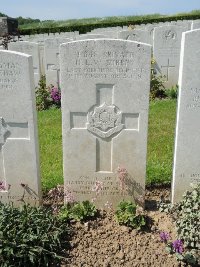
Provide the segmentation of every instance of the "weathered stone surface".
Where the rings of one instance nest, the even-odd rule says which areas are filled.
[[[189,31],[183,34],[180,65],[179,86],[179,94],[177,116],[176,136],[175,143],[173,178],[172,191],[172,203],[180,201],[184,192],[190,188],[190,183],[200,183],[200,152],[199,148],[200,138],[200,129],[199,125],[200,117],[200,49],[199,45],[200,41],[200,30],[195,30],[193,31]]]
[[[76,41],[61,45],[60,51],[61,69],[62,107],[63,139],[64,173],[66,200],[70,191],[75,195],[76,199],[81,200],[97,198],[96,202],[99,207],[103,207],[107,201],[115,206],[122,198],[134,200],[143,205],[144,199],[146,164],[147,132],[150,72],[151,46],[131,41],[104,39],[96,40]],[[125,168],[128,173],[117,174],[117,167]],[[92,188],[98,190],[102,182],[103,189],[96,196]]]
[[[13,201],[15,205],[21,204],[20,199],[24,198],[26,203],[34,204],[38,204],[41,199],[40,178],[39,173],[38,150],[38,143],[36,123],[35,93],[32,57],[28,55],[20,53],[8,51],[0,51],[0,93],[1,97],[0,114],[0,184],[0,201],[5,202]]]
[[[33,59],[34,76],[35,86],[37,86],[39,81],[41,77],[40,59],[39,54],[39,46],[37,43],[25,41],[22,41],[18,42],[12,42],[8,44],[8,49],[14,51],[20,52],[31,55]]]
[[[106,35],[100,34],[83,34],[81,35],[80,35],[74,38],[74,40],[80,40],[93,39],[106,38]]]
[[[153,56],[156,61],[157,65],[156,64],[157,74],[160,75],[165,76],[165,82],[164,84],[166,88],[169,88],[176,85],[178,82],[178,76],[180,57],[180,53],[181,41],[182,33],[188,29],[187,27],[181,27],[173,25],[172,26],[168,25],[169,26],[164,26],[158,27],[154,29],[154,39],[153,52]]]
[[[192,27],[191,28],[192,30],[199,29],[200,29],[200,20],[197,20],[192,22]]]
[[[46,39],[44,45],[45,64],[46,82],[47,86],[51,85],[52,84],[54,86],[60,86],[60,74],[59,55],[59,48],[60,44],[65,43],[70,41],[70,39],[66,38],[52,38],[50,39]]]
[[[0,17],[0,36],[5,36],[3,35],[9,34],[13,35],[17,34],[18,24],[18,23],[17,19],[6,17]]]
[[[119,32],[118,37],[120,39],[135,41],[141,42],[144,43],[151,44],[152,46],[153,40],[153,36],[151,36],[149,31],[145,30],[134,29],[132,30],[123,31]]]

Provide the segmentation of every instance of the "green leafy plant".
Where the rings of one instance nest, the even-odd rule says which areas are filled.
[[[72,213],[73,219],[77,220],[78,221],[84,221],[95,216],[97,214],[97,210],[94,204],[87,200],[82,202],[75,203],[72,209]]]
[[[69,219],[73,219],[72,208],[72,204],[70,203],[68,203],[63,206],[61,208],[58,214],[59,218],[63,221],[68,222],[71,220]]]
[[[168,98],[172,99],[176,99],[178,95],[178,85],[174,86],[172,86],[172,87],[165,90],[165,94]]]
[[[141,213],[143,213],[143,209],[137,206],[133,203],[129,201],[121,201],[119,204],[115,213],[116,220],[117,220],[119,224],[122,224],[133,227],[133,228],[140,229],[146,225],[146,219],[144,214]]]
[[[193,185],[193,187],[192,191],[187,191],[184,195],[182,201],[176,206],[175,210],[177,214],[176,223],[177,230],[179,238],[181,238],[186,246],[191,248],[200,249],[200,184],[196,184],[198,185]]]
[[[63,248],[66,247],[67,243],[63,241],[69,233],[69,228],[56,217],[48,210],[41,207],[31,207],[27,204],[20,208],[16,208],[11,205],[5,205],[0,203],[0,258],[1,266],[8,267],[14,267],[31,266],[29,267],[49,266],[53,263],[59,263],[63,259],[62,254]]]
[[[61,208],[59,215],[60,218],[65,221],[70,221],[68,220],[73,219],[77,221],[85,221],[89,219],[94,218],[97,214],[97,210],[94,204],[87,200],[86,201],[74,203],[69,203]]]
[[[38,87],[36,87],[36,92],[35,90],[36,96],[36,104],[37,110],[44,110],[48,109],[51,105],[52,101],[50,96],[50,92],[49,88],[46,87],[46,80],[45,76],[42,76],[38,84]]]

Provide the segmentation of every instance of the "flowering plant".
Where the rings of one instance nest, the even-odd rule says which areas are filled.
[[[58,107],[62,106],[61,105],[61,91],[59,87],[52,87],[50,93],[51,98],[53,102],[53,104],[54,104]]]

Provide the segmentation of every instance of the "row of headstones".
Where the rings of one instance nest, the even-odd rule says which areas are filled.
[[[97,206],[101,207],[106,203],[111,203],[115,206],[121,199],[131,199],[142,205],[144,205],[148,119],[151,61],[151,45],[130,41],[107,39],[80,41],[62,44],[60,48],[61,85],[62,89],[62,123],[65,196],[67,202],[69,194],[73,194],[77,200],[96,199]],[[4,202],[13,201],[17,205],[21,200],[33,204],[41,201],[41,194],[38,153],[38,146],[33,67],[32,56],[10,51],[0,51],[0,91],[1,95],[0,116],[0,200]],[[172,192],[172,202],[179,201],[184,191],[189,188],[190,182],[200,182],[200,159],[199,155],[200,129],[199,125],[200,113],[200,29],[183,33],[181,52],[179,82],[180,89],[179,94],[176,133]]]
[[[153,65],[158,76],[163,75],[164,87],[169,88],[176,85],[178,81],[178,74],[180,58],[180,50],[182,33],[191,29],[200,28],[200,21],[179,21],[177,22],[165,23],[142,25],[138,26],[134,29],[125,30],[120,27],[100,29],[96,29],[87,34],[79,35],[78,32],[59,33],[50,35],[46,34],[40,34],[21,38],[26,42],[14,42],[9,44],[9,50],[21,52],[29,54],[33,56],[35,84],[37,86],[42,74],[46,76],[47,85],[53,84],[55,86],[60,86],[60,74],[59,51],[59,44],[75,40],[93,39],[102,38],[111,38],[129,40],[147,43],[153,45],[153,56],[157,63]]]

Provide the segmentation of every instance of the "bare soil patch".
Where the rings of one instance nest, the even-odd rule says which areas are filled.
[[[61,266],[70,267],[118,267],[122,266],[127,267],[143,266],[145,267],[153,266],[157,267],[190,266],[177,261],[175,256],[169,254],[165,249],[165,244],[160,241],[160,232],[165,231],[170,233],[172,240],[176,238],[175,226],[170,215],[158,211],[157,205],[160,200],[169,200],[170,196],[170,188],[166,187],[154,188],[146,189],[146,213],[150,218],[152,223],[149,229],[145,231],[138,231],[129,227],[119,225],[116,221],[114,215],[114,211],[110,210],[101,210],[98,217],[94,220],[89,221],[85,223],[75,222],[71,223],[72,234],[70,242],[71,248],[67,253],[68,262]]]

